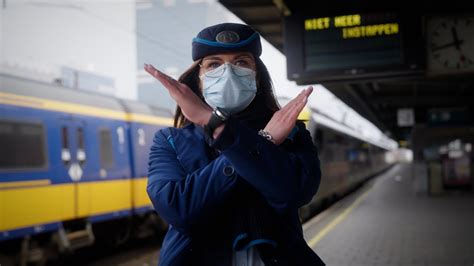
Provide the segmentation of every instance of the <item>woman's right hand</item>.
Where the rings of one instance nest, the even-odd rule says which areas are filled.
[[[307,102],[309,95],[313,92],[313,87],[311,86],[301,92],[293,99],[281,109],[279,111],[275,112],[271,119],[266,126],[264,130],[270,134],[273,139],[272,141],[277,145],[281,144],[288,136],[291,132],[294,127],[299,114],[303,109]]]
[[[150,74],[158,80],[168,91],[170,95],[176,102],[182,110],[184,116],[190,121],[199,125],[204,126],[208,122],[210,118],[212,113],[212,109],[205,103],[185,84],[178,81],[167,75],[155,68],[151,65],[145,63],[144,69]]]

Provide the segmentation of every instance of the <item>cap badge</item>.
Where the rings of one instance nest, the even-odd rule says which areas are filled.
[[[216,41],[220,43],[236,43],[240,41],[240,37],[239,36],[236,32],[232,31],[221,31],[223,32],[219,32],[216,37]]]

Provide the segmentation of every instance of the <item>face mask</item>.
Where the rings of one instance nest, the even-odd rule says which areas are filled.
[[[245,109],[252,101],[255,97],[257,91],[256,86],[256,72],[250,69],[237,66],[227,63],[225,63],[217,68],[207,72],[200,77],[203,82],[203,95],[206,102],[213,108],[219,107],[230,114],[235,114]]]

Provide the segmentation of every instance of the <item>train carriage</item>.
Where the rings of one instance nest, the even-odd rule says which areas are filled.
[[[50,232],[57,234],[61,246],[68,249],[73,249],[94,243],[93,224],[152,212],[152,206],[146,194],[146,177],[148,153],[155,131],[164,126],[170,126],[172,121],[170,112],[129,101],[63,88],[53,85],[1,75],[0,108],[0,209],[0,242],[15,239],[25,239],[29,236]]]
[[[333,120],[325,115],[321,114],[316,110],[312,110],[307,126],[313,138],[313,143],[318,149],[322,175],[321,182],[317,193],[309,203],[300,208],[300,220],[305,221],[312,217],[314,213],[329,205],[331,203],[344,196],[358,187],[370,178],[391,166],[391,163],[385,160],[386,149],[376,145],[358,137],[357,133],[350,128]]]

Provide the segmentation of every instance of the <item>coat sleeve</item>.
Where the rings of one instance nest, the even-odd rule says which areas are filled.
[[[238,174],[262,194],[266,200],[278,213],[283,214],[292,209],[296,209],[309,202],[315,194],[319,186],[321,177],[320,164],[316,148],[313,144],[309,132],[301,122],[297,122],[297,131],[287,149],[283,149],[282,145],[278,146],[258,135],[256,131],[251,129],[241,122],[237,120],[230,119],[220,136],[211,145],[221,151],[235,169]]]
[[[147,193],[152,202],[155,209],[159,214],[167,222],[183,233],[190,233],[192,226],[201,223],[202,218],[207,216],[214,208],[232,189],[236,184],[237,180],[236,173],[228,171],[230,164],[226,158],[222,156],[218,157],[205,166],[198,169],[191,173],[186,173],[177,158],[177,154],[167,141],[162,133],[159,130],[155,135],[150,151],[148,175]]]

